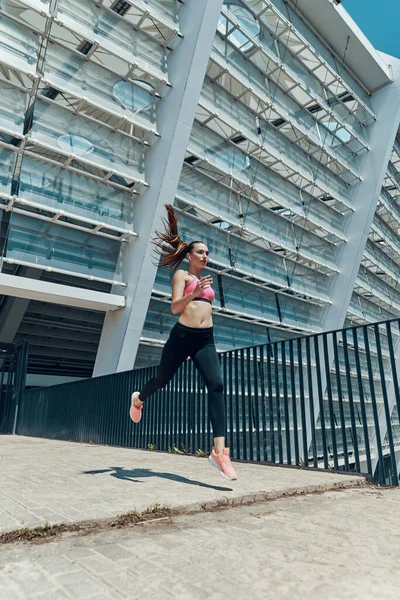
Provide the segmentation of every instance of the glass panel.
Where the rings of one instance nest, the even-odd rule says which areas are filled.
[[[0,81],[0,129],[13,134],[22,134],[23,130],[24,115],[26,100],[26,95],[22,92]]]
[[[14,165],[16,154],[9,150],[0,147],[0,166],[1,164],[0,173],[0,192],[4,193],[9,194],[11,190],[11,181]]]
[[[159,44],[121,20],[117,16],[103,10],[88,0],[59,0],[58,7],[58,19],[87,40],[97,40],[114,52],[131,63],[135,63],[135,58],[140,57],[144,62],[149,64],[150,69],[155,68],[162,73],[166,72],[166,60],[165,50]]]
[[[135,113],[135,121],[143,120],[146,125],[155,121],[154,98],[151,94],[152,86],[145,82],[137,82],[137,85],[120,79],[119,77],[68,51],[52,44],[48,50],[45,67],[45,76],[50,83],[79,97],[84,96],[87,100],[107,110],[125,117],[129,119],[131,115]]]
[[[369,300],[360,296],[354,292],[353,293],[348,312],[350,315],[354,314],[366,322],[371,322],[390,319],[394,317],[395,311],[392,313],[378,306]]]
[[[133,220],[132,216],[134,199],[131,193],[120,192],[104,184],[94,181],[76,173],[47,164],[29,157],[25,157],[22,164],[21,182],[19,195],[24,199],[88,218],[119,227],[133,227]]]
[[[256,172],[255,181],[256,186],[260,193],[270,198],[276,198],[276,201],[284,206],[292,207],[299,215],[304,214],[304,207],[306,207],[308,219],[315,223],[341,234],[343,230],[343,218],[337,211],[333,210],[327,205],[320,201],[312,200],[311,195],[304,191],[301,192],[295,185],[269,170],[264,167],[259,165]]]
[[[46,222],[14,213],[11,216],[6,257],[27,262],[46,267],[58,268],[87,275],[113,280],[119,254],[120,242],[79,231],[63,226]]]
[[[309,329],[320,330],[321,326],[322,309],[320,307],[296,300],[286,295],[280,294],[278,298],[281,314],[282,322],[287,325],[297,327],[302,327],[306,326]]]
[[[252,13],[247,9],[237,0],[224,0],[223,8],[228,10],[233,16],[240,26],[253,39],[257,39],[260,37],[261,29],[259,23]],[[239,28],[235,28],[228,36],[228,40],[243,51],[247,50],[253,46],[252,42],[244,35]],[[218,29],[223,35],[227,35],[232,28],[232,23],[221,14],[218,25]]]
[[[246,170],[249,163],[247,158],[244,154],[237,150],[228,143],[222,141],[220,137],[195,123],[194,123],[189,144],[194,150],[225,172],[234,173],[236,177],[240,178],[246,182],[250,183],[249,176]]]
[[[35,75],[36,71],[36,60],[39,43],[39,39],[37,35],[20,26],[13,23],[0,14],[0,27],[2,34],[0,37],[0,42],[1,62],[30,74]]]
[[[68,154],[74,152],[73,147],[81,152],[84,143],[87,150],[79,155],[108,170],[113,170],[130,178],[143,179],[144,165],[144,151],[142,146],[125,136],[108,130],[74,115],[67,111],[57,108],[39,100],[35,104],[34,121],[32,137],[35,141],[57,149],[62,149]],[[66,134],[70,136],[77,136],[86,140],[74,143],[72,138],[65,138]]]

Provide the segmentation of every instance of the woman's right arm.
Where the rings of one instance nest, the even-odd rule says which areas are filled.
[[[177,270],[174,275],[172,282],[172,298],[171,309],[173,314],[177,314],[183,312],[188,303],[193,300],[195,296],[193,292],[183,297],[183,293],[185,288],[185,271],[181,270]]]

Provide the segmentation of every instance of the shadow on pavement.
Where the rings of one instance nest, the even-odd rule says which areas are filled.
[[[109,467],[111,468],[89,471],[85,471],[81,474],[94,475],[108,473],[113,477],[119,479],[137,483],[141,483],[141,479],[152,477],[157,477],[181,483],[202,487],[219,491],[233,491],[232,488],[210,485],[200,481],[194,480],[178,475],[170,473],[153,471],[150,469],[126,469],[123,467]]]

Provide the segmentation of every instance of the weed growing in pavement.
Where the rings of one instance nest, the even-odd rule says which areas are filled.
[[[64,533],[78,533],[85,534],[92,533],[111,528],[121,528],[147,522],[154,520],[167,519],[173,516],[173,511],[169,506],[158,504],[153,504],[141,512],[132,511],[119,515],[113,519],[108,519],[101,521],[89,521],[77,523],[64,523],[52,525],[48,523],[42,526],[36,527],[29,527],[0,534],[0,544],[7,544],[15,542],[35,542],[51,538],[58,537]]]
[[[175,444],[174,444],[168,448],[168,452],[174,454],[179,454],[180,452],[178,448],[177,448]]]

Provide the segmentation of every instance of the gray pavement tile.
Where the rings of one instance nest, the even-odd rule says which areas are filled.
[[[57,583],[61,586],[62,590],[75,598],[83,599],[91,595],[102,594],[107,592],[107,586],[97,577],[81,569],[69,574],[56,575]]]

